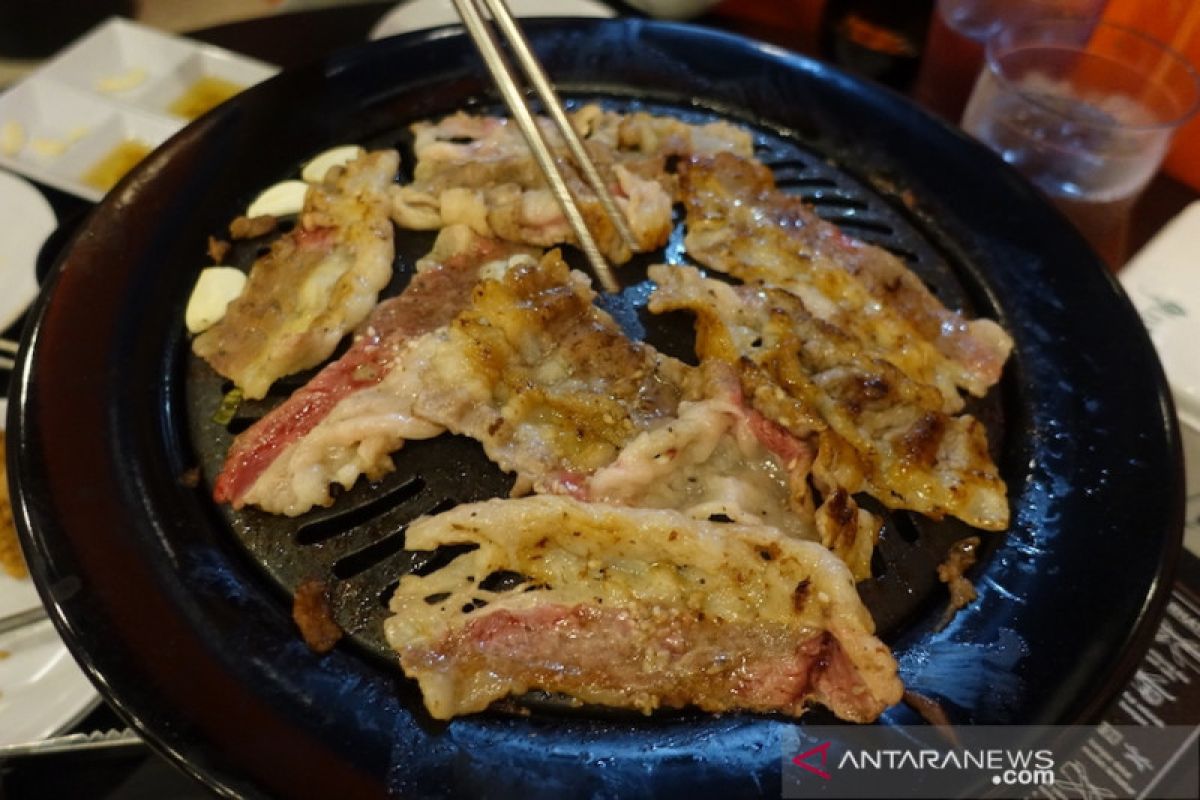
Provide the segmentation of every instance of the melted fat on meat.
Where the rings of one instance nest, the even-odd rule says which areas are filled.
[[[432,229],[455,223],[468,224],[479,234],[542,247],[574,242],[574,233],[517,126],[505,117],[477,117],[460,112],[437,122],[420,122],[412,125],[416,163],[413,183],[395,187],[392,197],[392,217],[401,228]],[[636,235],[638,249],[647,250],[664,245],[670,230],[670,198],[657,182],[628,172],[614,161],[613,153],[597,142],[586,145],[611,194]],[[601,251],[614,263],[625,263],[632,254],[585,179],[572,164],[560,135],[548,119],[537,120],[548,142],[561,156],[559,164],[567,184]]]
[[[417,160],[413,183],[431,188],[476,187],[511,183],[526,189],[545,186],[545,180],[518,127],[505,117],[477,116],[460,111],[434,122],[422,121],[411,126]],[[753,156],[753,140],[748,131],[724,121],[694,124],[672,117],[639,112],[624,114],[606,110],[595,104],[586,104],[568,117],[592,156],[605,165],[619,163],[644,176],[665,179],[663,165],[668,157],[687,157],[728,152],[747,159]],[[537,119],[547,140],[558,149],[565,147],[555,126],[546,118]]]
[[[746,129],[722,120],[705,123],[689,123],[674,117],[653,115],[646,112],[620,113],[606,110],[595,104],[587,104],[572,114],[571,119],[577,133],[587,141],[599,143],[618,153],[621,161],[640,171],[643,165],[652,165],[655,170],[661,170],[661,162],[668,157],[687,157],[729,152],[744,158],[753,157],[753,138]]]
[[[413,183],[393,188],[392,216],[400,227],[425,230],[456,223],[468,225],[479,234],[542,247],[574,242],[574,233],[516,125],[506,118],[477,116],[459,112],[435,122],[419,122],[412,126],[417,161]],[[669,117],[656,117],[640,112],[624,116],[590,104],[571,114],[572,122],[630,228],[641,252],[665,245],[671,229],[671,204],[678,192],[675,177],[666,170],[667,158],[729,151],[749,157],[753,151],[749,133],[725,122],[691,124]],[[558,154],[567,183],[601,251],[614,263],[624,263],[632,256],[592,190],[573,165],[561,136],[549,119],[538,118],[545,137]]]
[[[426,334],[445,326],[467,305],[483,264],[528,254],[529,250],[479,237],[463,226],[451,226],[440,233],[430,253],[416,263],[416,273],[400,295],[382,302],[363,325],[347,353],[321,370],[311,381],[236,438],[214,487],[215,499],[235,506],[256,505],[270,512],[296,515],[332,501],[329,489],[334,482],[348,488],[362,475],[377,479],[393,468],[390,455],[407,440],[429,438],[444,431],[441,425],[416,417],[410,406],[420,387],[421,365],[430,358],[438,343]]]
[[[945,308],[901,260],[884,249],[848,238],[837,227],[820,219],[802,199],[777,190],[770,170],[758,162],[724,153],[708,158],[696,158],[680,167],[689,228],[685,241],[689,254],[703,265],[727,273],[743,281],[785,288],[802,299],[811,314],[858,338],[874,355],[891,363],[913,381],[933,386],[942,394],[943,410],[951,414],[961,409],[960,388],[980,397],[997,381],[1013,342],[992,320],[966,320],[958,313]]]
[[[954,416],[944,413],[938,391],[908,379],[898,368],[862,349],[858,340],[810,314],[800,299],[780,289],[733,286],[703,277],[695,268],[655,266],[649,272],[658,285],[649,303],[651,311],[690,310],[697,314],[697,351],[702,358],[717,358],[738,367],[753,398],[767,391],[788,398],[824,422],[825,429],[818,432],[818,474],[837,479],[835,486],[819,487],[826,492],[839,487],[851,492],[864,489],[889,507],[914,510],[938,519],[948,513],[985,530],[1003,530],[1008,524],[1006,489],[989,454],[985,428],[970,415]],[[835,448],[836,452],[822,457],[821,448]]]
[[[364,320],[376,304],[378,293],[390,281],[394,251],[388,189],[395,178],[400,158],[394,150],[368,152],[341,169],[331,170],[322,183],[309,189],[298,225],[273,244],[268,253],[253,264],[244,292],[230,304],[223,319],[193,340],[193,350],[220,374],[234,381],[248,399],[261,399],[278,378],[314,366],[330,356],[343,336]]]
[[[476,712],[498,699],[536,689],[564,693],[581,701],[641,710],[692,705],[708,711],[745,710],[799,715],[812,704],[823,704],[843,719],[868,723],[902,696],[895,659],[873,635],[873,623],[845,566],[822,546],[790,538],[769,527],[707,523],[670,511],[587,504],[566,497],[538,496],[465,505],[415,523],[407,531],[406,547],[427,551],[450,545],[476,546],[427,576],[404,575],[391,601],[385,632],[406,673],[419,682],[428,711],[439,720]],[[517,573],[522,583],[507,591],[489,589],[488,576]]]
[[[767,524],[797,538],[817,539],[812,499],[806,482],[815,454],[801,442],[790,437],[784,442],[764,435],[753,410],[745,405],[735,375],[706,364],[706,384],[705,400],[680,402],[678,414],[631,440],[612,463],[597,472],[587,481],[582,500],[640,507],[677,509],[696,519],[724,518],[743,524]]]
[[[658,421],[673,416],[681,400],[698,392],[694,370],[642,343],[630,340],[609,315],[596,307],[587,276],[569,270],[558,251],[551,251],[539,262],[513,261],[477,285],[471,305],[442,333],[449,357],[433,359],[421,378],[423,389],[413,408],[421,416],[481,442],[490,458],[504,470],[516,472],[522,484],[540,491],[564,491],[614,459],[628,442]]]
[[[366,338],[340,361],[326,368],[275,421],[279,437],[290,437],[281,452],[272,451],[276,436],[268,429],[254,432],[230,454],[229,479],[218,478],[216,499],[253,504],[277,513],[296,514],[331,500],[329,488],[334,482],[349,487],[364,474],[373,479],[394,468],[389,455],[408,439],[427,438],[446,430],[476,438],[496,465],[517,475],[521,485],[541,491],[576,491],[589,474],[611,462],[630,440],[676,411],[679,401],[700,391],[692,369],[626,337],[609,315],[595,307],[586,276],[569,270],[556,250],[538,262],[524,253],[489,263],[469,274],[479,282],[455,284],[464,297],[457,314],[431,320],[421,301],[437,299],[421,294],[406,302],[407,293],[380,307],[381,324],[404,335]],[[241,488],[239,463],[256,459],[269,462],[248,488]],[[325,415],[298,433],[287,415],[306,416],[316,407]],[[418,289],[428,280],[422,272],[413,283]],[[430,323],[413,328],[410,317]],[[324,394],[335,400],[321,405]]]
[[[237,496],[218,495],[218,499],[229,499],[237,507],[255,505],[268,512],[296,516],[314,507],[332,504],[331,487],[336,484],[348,489],[364,476],[369,480],[376,480],[395,469],[391,455],[408,441],[432,438],[444,432],[443,427],[414,413],[411,407],[411,397],[421,389],[418,378],[420,367],[438,353],[431,334],[424,334],[401,346],[394,357],[398,367],[391,369],[382,381],[372,376],[336,401],[320,421],[275,453],[251,484]],[[236,462],[227,462],[226,470],[235,469]],[[218,478],[217,491],[223,489],[223,481]]]

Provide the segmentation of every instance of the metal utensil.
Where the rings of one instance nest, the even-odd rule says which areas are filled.
[[[10,758],[120,749],[145,746],[144,740],[130,728],[84,733],[80,733],[51,737],[35,741],[0,746],[0,762]]]
[[[0,635],[38,623],[48,618],[47,611],[42,605],[0,618]]]
[[[599,199],[602,207],[627,246],[633,251],[637,250],[636,240],[569,120],[563,107],[527,40],[503,0],[454,0],[455,7],[544,174],[604,290],[611,293],[619,292],[620,288],[596,243],[558,165],[556,158],[539,127],[493,29],[484,18],[485,11],[501,34],[559,130],[578,167]]]

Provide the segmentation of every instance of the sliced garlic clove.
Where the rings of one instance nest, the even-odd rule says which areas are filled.
[[[327,150],[317,155],[304,166],[301,173],[303,180],[309,183],[320,183],[329,169],[334,166],[341,166],[361,156],[365,151],[357,145],[344,145]]]
[[[185,324],[189,332],[196,334],[200,333],[216,324],[224,315],[229,304],[241,294],[247,279],[246,274],[236,268],[225,266],[213,266],[201,271],[188,302],[185,313]]]
[[[298,214],[303,208],[305,196],[308,189],[308,184],[299,180],[287,180],[271,186],[262,192],[250,205],[246,213],[248,217],[268,215],[279,217]]]

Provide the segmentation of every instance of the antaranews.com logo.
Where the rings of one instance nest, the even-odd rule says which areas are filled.
[[[984,750],[954,749],[945,750],[927,749],[846,749],[834,765],[830,763],[829,752],[833,743],[828,740],[792,757],[794,765],[824,781],[832,780],[834,771],[841,774],[851,770],[895,773],[906,770],[935,771],[951,770],[991,774],[992,785],[1025,786],[1053,785],[1056,766],[1053,753],[1050,749],[1027,750],[988,749]]]
[[[968,726],[944,729],[927,726],[797,726],[783,739],[783,797],[886,798],[1036,797],[1055,800],[1079,797],[1114,798],[1139,795],[1117,758],[1120,753],[1137,755],[1140,767],[1153,763],[1168,765],[1198,757],[1196,729],[1183,727],[1102,729],[1098,726]],[[1175,784],[1163,797],[1197,797],[1197,787],[1195,778]],[[1101,738],[1110,744],[1119,741],[1124,750],[1105,749],[1095,744]],[[1154,774],[1148,774],[1142,787],[1148,786]]]

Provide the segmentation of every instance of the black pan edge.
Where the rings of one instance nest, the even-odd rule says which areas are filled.
[[[54,271],[53,286],[39,301],[19,361],[8,425],[17,440],[9,455],[18,524],[36,582],[64,639],[106,696],[164,753],[222,793],[241,795],[553,796],[564,793],[622,797],[686,791],[709,797],[778,793],[781,734],[793,723],[740,715],[640,721],[526,720],[483,715],[439,726],[396,700],[399,678],[342,650],[317,658],[296,642],[287,612],[213,522],[208,500],[178,480],[189,454],[162,411],[176,403],[169,378],[172,341],[197,262],[180,260],[203,251],[187,238],[214,228],[241,190],[263,185],[302,155],[337,141],[338,124],[369,126],[395,96],[410,99],[433,79],[482,84],[466,41],[437,35],[410,36],[347,50],[311,67],[283,74],[184,130],[130,177],[96,210]],[[960,722],[1070,722],[1088,719],[1144,647],[1164,600],[1184,518],[1179,439],[1162,374],[1147,335],[1120,290],[1065,222],[994,156],[894,97],[812,61],[732,37],[686,26],[628,21],[530,23],[529,33],[550,71],[566,82],[599,69],[627,84],[693,88],[694,94],[798,132],[837,161],[911,192],[938,241],[1018,340],[1005,391],[1022,412],[1028,435],[1006,447],[1003,467],[1013,474],[1014,529],[979,571],[980,600],[940,634],[917,628],[893,642],[909,685],[940,698]],[[282,113],[290,122],[288,135],[271,137]],[[898,707],[884,721],[907,722],[913,715]]]

